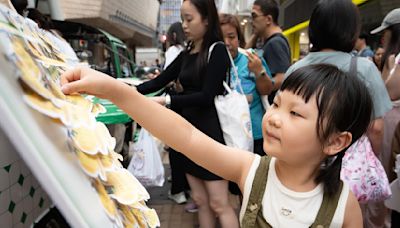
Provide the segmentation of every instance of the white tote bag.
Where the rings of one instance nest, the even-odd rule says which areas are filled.
[[[224,80],[223,84],[228,94],[216,96],[214,101],[226,145],[244,150],[253,152],[254,140],[253,142],[251,123],[249,106],[245,95],[241,86],[239,77],[232,58],[228,50],[227,50],[231,63],[233,67],[231,68],[234,72],[234,80],[232,80],[231,85],[238,87],[241,92],[241,94],[234,89],[230,88]],[[209,50],[209,58],[212,51],[216,43],[214,43]]]
[[[163,186],[164,180],[164,168],[160,156],[159,150],[154,138],[148,131],[142,128],[139,134],[138,140],[133,146],[132,157],[127,169],[137,178],[142,185],[146,187],[153,186]]]

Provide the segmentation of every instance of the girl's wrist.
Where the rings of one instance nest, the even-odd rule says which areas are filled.
[[[105,94],[106,99],[110,100],[114,104],[122,99],[124,95],[129,94],[127,91],[133,89],[136,91],[136,87],[132,87],[122,82],[115,80],[115,82],[109,84],[107,92],[107,94]]]

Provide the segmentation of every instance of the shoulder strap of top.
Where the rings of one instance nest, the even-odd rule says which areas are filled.
[[[242,225],[243,228],[251,228],[255,227],[258,214],[262,207],[262,201],[264,194],[268,177],[269,165],[271,160],[271,156],[264,156],[260,158],[260,163],[257,169],[253,182],[251,191],[245,213],[243,218]]]
[[[286,37],[281,33],[276,33],[272,35],[264,41],[264,45],[265,47],[266,43],[274,37],[281,37],[285,42],[290,49],[290,47],[289,43]]]
[[[350,67],[349,72],[350,75],[354,77],[357,77],[357,57],[355,56],[354,55],[351,59]]]
[[[324,194],[322,203],[317,215],[315,222],[309,227],[313,228],[324,228],[324,227],[328,228],[330,225],[335,213],[341,193],[342,193],[343,186],[343,182],[341,180],[340,182],[339,188],[338,190],[334,195],[330,197],[325,193]]]
[[[219,43],[223,44],[223,45],[225,44],[221,41],[216,41],[218,42],[214,42],[209,48],[207,62],[209,62],[211,55],[212,52],[216,44],[217,45]]]

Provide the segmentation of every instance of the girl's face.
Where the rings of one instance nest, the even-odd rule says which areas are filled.
[[[233,26],[229,24],[225,24],[221,26],[221,27],[224,39],[224,41],[229,51],[233,58],[235,58],[237,54],[239,45],[239,41],[237,31],[234,26]]]
[[[187,1],[184,1],[181,8],[182,26],[187,39],[196,43],[197,42],[202,40],[207,30],[207,27],[208,23],[206,19],[203,19],[199,12],[198,12],[196,7],[192,4],[190,0],[185,0]]]
[[[308,164],[313,161],[317,164],[321,161],[324,155],[322,152],[322,145],[319,140],[316,129],[318,116],[318,110],[315,96],[312,96],[306,104],[303,98],[289,91],[281,91],[276,96],[273,103],[264,116],[262,125],[264,144],[264,149],[268,154],[288,163],[293,164],[303,164],[305,161]]]

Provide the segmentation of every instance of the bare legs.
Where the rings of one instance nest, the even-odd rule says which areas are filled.
[[[223,228],[239,228],[239,222],[236,214],[234,210],[229,201],[228,193],[228,181],[225,180],[209,181],[202,180],[193,176],[186,174],[190,187],[191,187],[192,197],[194,201],[198,206],[199,209],[198,214],[199,218],[200,228],[215,228],[216,217],[218,217],[220,223]]]

